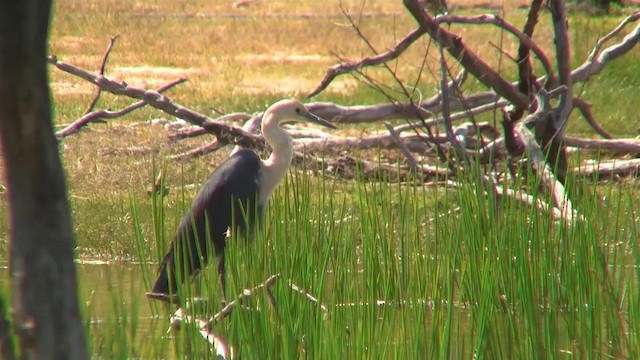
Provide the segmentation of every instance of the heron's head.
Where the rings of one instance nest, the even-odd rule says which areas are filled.
[[[328,121],[321,118],[309,112],[307,108],[303,104],[296,100],[286,99],[277,102],[270,106],[265,114],[269,113],[273,119],[277,119],[278,124],[286,122],[298,121],[303,122],[309,122],[324,126],[329,128],[336,129],[336,126]]]

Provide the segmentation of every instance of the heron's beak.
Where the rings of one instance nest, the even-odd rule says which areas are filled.
[[[333,124],[332,123],[313,114],[308,112],[305,113],[304,110],[299,113],[309,121],[316,124],[324,126],[328,128],[334,129],[338,128]]]

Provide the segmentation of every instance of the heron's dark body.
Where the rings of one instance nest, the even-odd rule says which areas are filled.
[[[258,155],[251,151],[242,149],[235,153],[217,168],[203,185],[196,196],[190,209],[183,217],[166,256],[161,264],[158,276],[152,291],[161,294],[175,294],[178,285],[196,273],[206,264],[211,248],[219,258],[218,269],[222,277],[224,270],[224,251],[227,230],[230,229],[246,235],[252,231],[257,217],[262,213],[263,207],[258,198],[259,188],[258,184],[261,166],[261,161]]]

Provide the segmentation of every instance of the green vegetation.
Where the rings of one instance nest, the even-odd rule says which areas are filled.
[[[584,221],[576,220],[573,226],[554,220],[547,212],[537,211],[505,198],[500,203],[479,193],[480,186],[472,180],[463,182],[463,188],[425,187],[416,184],[346,183],[294,173],[277,192],[267,214],[267,222],[251,244],[233,240],[228,248],[229,294],[238,294],[275,274],[282,275],[272,289],[278,309],[274,309],[262,290],[214,327],[214,332],[226,340],[243,358],[467,358],[475,354],[482,358],[638,357],[640,318],[637,314],[638,246],[637,216],[632,199],[636,190],[605,188],[607,199],[604,207],[590,191],[578,199]],[[152,358],[170,351],[177,357],[203,357],[208,347],[194,327],[165,339],[161,336],[168,325],[165,306],[147,306],[141,292],[149,286],[156,267],[145,260],[158,258],[153,246],[154,236],[141,230],[145,222],[153,219],[157,225],[172,223],[172,217],[156,209],[157,219],[139,215],[152,212],[153,204],[132,203],[139,256],[143,260],[144,286],[130,286],[126,279],[105,298],[111,305],[102,323],[91,325],[95,355],[126,354]],[[207,269],[193,286],[181,290],[185,293],[220,299],[215,271]],[[319,298],[330,310],[328,315],[288,287],[288,279]],[[220,310],[216,304],[198,315],[206,317]],[[121,296],[133,300],[128,306],[115,300]],[[525,188],[534,189],[540,184],[530,183]]]
[[[250,245],[233,241],[228,249],[229,295],[237,294],[276,273],[282,274],[274,286],[277,311],[262,292],[213,328],[244,358],[469,358],[474,354],[479,358],[638,358],[640,345],[638,217],[638,186],[634,181],[573,184],[580,189],[573,202],[586,220],[567,226],[546,214],[508,199],[488,199],[472,176],[458,189],[407,184],[344,182],[294,171],[275,194],[267,213],[267,224]],[[109,60],[105,75],[151,89],[183,75],[191,81],[167,93],[175,101],[212,116],[220,112],[257,111],[281,97],[302,97],[318,83],[327,67],[336,62],[333,53],[354,60],[371,53],[341,18],[339,1],[262,1],[245,9],[232,9],[228,0],[177,2],[162,0],[140,2],[57,0],[51,35],[51,53],[77,66],[95,70],[111,35],[121,33]],[[61,142],[74,216],[82,300],[93,353],[98,358],[213,358],[195,328],[166,335],[168,308],[144,298],[166,244],[200,184],[227,153],[223,151],[206,157],[181,162],[157,160],[211,141],[210,136],[168,143],[165,129],[134,123],[167,116],[149,108],[105,124],[96,124]],[[637,104],[630,100],[640,84],[640,52],[633,51],[580,89],[584,98],[594,104],[593,114],[614,136],[637,136]],[[398,1],[367,1],[360,24],[378,50],[386,49],[415,26]],[[51,79],[57,125],[67,124],[83,114],[95,91],[89,84],[51,68]],[[514,74],[514,65],[491,45],[499,45],[512,55],[516,49],[513,40],[492,26],[473,26],[463,31],[465,42],[505,74]],[[619,22],[621,16],[596,18],[577,13],[570,15],[575,66],[583,61],[597,39]],[[386,98],[346,75],[314,100],[366,105]],[[401,79],[415,82],[428,40],[422,41],[394,64]],[[220,299],[214,271],[209,268],[189,291]],[[162,165],[171,191],[164,200],[150,198],[147,191]],[[546,13],[534,37],[551,56],[553,38]],[[288,279],[318,297],[329,309],[329,316],[287,286]],[[425,98],[435,93],[439,74],[425,73],[418,86]],[[130,100],[104,94],[96,107],[116,109],[129,104]],[[584,136],[592,132],[575,113],[567,132]],[[522,27],[525,12],[508,3],[505,18]],[[374,129],[369,126],[342,126],[341,133],[364,134]],[[388,77],[381,69],[370,69],[367,74],[391,85]],[[361,0],[341,1],[353,14],[360,10]],[[0,260],[8,257],[5,241],[0,242]],[[0,235],[6,239],[7,221],[0,222]],[[482,13],[484,9],[459,9],[463,12]],[[213,306],[204,313],[211,316],[220,306]],[[303,19],[302,14],[331,14]],[[526,183],[525,189],[539,189],[538,184]],[[6,209],[1,207],[0,219],[7,219]]]

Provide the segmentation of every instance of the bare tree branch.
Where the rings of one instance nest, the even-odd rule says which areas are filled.
[[[518,56],[516,62],[518,66],[519,78],[518,83],[518,87],[521,92],[531,98],[534,88],[533,88],[535,77],[532,70],[530,58],[530,51],[528,47],[521,43],[518,50]],[[531,4],[527,15],[527,19],[524,27],[523,32],[527,37],[532,38],[535,27],[538,21],[538,14],[542,4],[542,0],[534,0]],[[509,121],[515,121],[519,120],[527,109],[519,107],[516,107],[513,112],[509,115]]]
[[[601,45],[597,44],[588,59],[571,73],[572,82],[581,82],[588,81],[592,76],[600,73],[605,68],[607,64],[623,55],[627,53],[640,42],[640,25],[637,25],[630,33],[625,36],[623,40],[605,49],[597,55],[596,54]],[[610,34],[619,32],[622,27],[634,21],[640,20],[640,11],[624,19],[617,28],[604,38],[609,38],[614,36]]]
[[[56,132],[56,136],[59,140],[75,133],[88,124],[99,119],[109,119],[118,118],[123,116],[146,105],[147,101],[141,100],[130,105],[120,110],[114,111],[104,109],[87,113],[79,119],[73,122],[64,128]],[[186,81],[186,78],[181,78],[173,81],[162,86],[156,90],[159,94],[173,87]],[[91,108],[95,107],[95,104],[91,106]]]
[[[188,312],[183,308],[178,308],[170,320],[172,328],[178,328],[183,324],[196,326],[201,335],[212,347],[218,360],[232,359],[234,351],[232,347],[228,346],[221,338],[214,333],[206,321],[199,319],[188,314]]]
[[[84,79],[98,86],[104,90],[119,95],[123,95],[139,99],[144,101],[153,107],[161,110],[166,113],[185,120],[202,127],[213,133],[218,137],[218,141],[223,145],[231,143],[240,145],[249,148],[262,148],[265,146],[264,139],[258,136],[248,133],[240,128],[218,122],[202,114],[175,103],[165,96],[156,91],[147,90],[130,86],[125,83],[120,84],[103,76],[96,76],[92,74],[67,63],[60,61],[53,55],[48,57],[48,62],[52,64],[61,70]]]
[[[320,83],[306,98],[310,98],[318,94],[326,88],[337,76],[348,73],[361,68],[364,67],[379,65],[383,63],[394,59],[404,52],[408,47],[425,33],[424,29],[419,28],[412,31],[407,35],[394,47],[389,51],[373,56],[364,58],[357,62],[343,63],[332,66],[328,69],[324,78]]]
[[[113,48],[115,41],[119,38],[120,34],[115,34],[117,35],[112,36],[108,46],[102,58],[100,67],[99,72],[100,75],[104,75],[107,60]],[[100,88],[96,88],[96,93],[89,105],[85,113],[87,114],[93,111],[94,108],[99,99],[102,92]]]
[[[624,19],[611,31],[606,35],[598,40],[594,48],[590,54],[588,60],[593,62],[595,60],[597,55],[601,48],[604,44],[615,36],[619,34],[622,30],[625,27],[629,24],[634,22],[640,19],[640,11],[638,11],[628,16]]]
[[[472,51],[464,45],[464,43],[460,37],[439,26],[433,17],[424,11],[417,0],[402,0],[405,6],[418,23],[421,29],[425,31],[443,47],[455,58],[459,61],[461,65],[477,78],[481,82],[492,89],[498,94],[518,106],[529,108],[529,100],[525,95],[520,93],[514,85],[504,79]]]
[[[389,132],[389,135],[398,148],[400,150],[407,160],[411,169],[415,171],[418,167],[418,164],[415,158],[406,145],[399,137],[399,133],[395,131],[392,125],[388,122],[384,122],[385,126]]]
[[[326,88],[337,76],[355,71],[362,68],[379,65],[383,64],[398,57],[412,44],[419,38],[426,33],[434,34],[427,30],[425,27],[421,26],[408,34],[389,51],[369,57],[366,57],[356,62],[347,62],[335,65],[328,69],[325,76],[318,86],[308,96],[309,98],[318,94]],[[543,65],[549,77],[553,78],[553,69],[548,59],[540,47],[532,41],[530,37],[499,16],[495,15],[481,15],[473,17],[444,14],[432,19],[436,27],[443,23],[482,24],[493,24],[506,30],[515,36],[521,42],[521,46],[525,46],[533,51],[537,56]],[[359,32],[359,38],[366,39],[364,35]],[[352,23],[352,25],[358,32],[361,30]],[[456,40],[462,41],[456,37]],[[479,76],[475,72],[474,75]]]
[[[516,37],[520,42],[520,46],[535,53],[537,57],[543,66],[548,77],[553,78],[554,71],[550,61],[542,49],[530,38],[535,24],[531,25],[531,35],[526,32],[530,28],[526,28],[524,33],[503,18],[497,15],[481,14],[483,15],[471,16],[447,15],[442,15],[435,18],[437,23],[480,24],[492,24],[507,31]],[[542,0],[535,0],[539,2]]]
[[[559,82],[565,87],[560,93],[560,102],[554,117],[554,127],[561,139],[564,128],[572,108],[572,102],[573,98],[572,91],[572,82],[570,62],[570,44],[568,36],[568,21],[566,11],[566,6],[564,0],[551,0],[551,11],[552,15],[555,39],[556,54]]]
[[[173,141],[200,136],[201,135],[210,133],[206,129],[200,128],[193,129],[189,129],[180,131],[174,134],[169,135],[169,140]],[[243,121],[248,121],[251,117],[250,115],[243,113],[231,113],[219,117],[213,120],[215,121],[224,122]]]
[[[563,141],[567,147],[568,146],[586,149],[605,150],[621,154],[640,154],[640,139],[635,138],[625,139],[584,139],[564,136]]]
[[[207,328],[212,328],[213,324],[229,315],[233,311],[235,307],[241,304],[244,299],[253,295],[257,291],[261,289],[271,287],[275,283],[279,276],[279,274],[272,275],[263,282],[250,289],[245,289],[236,299],[229,303],[220,311],[213,316],[207,323]]]
[[[326,317],[327,313],[328,315],[328,310],[326,306],[319,301],[318,299],[308,292],[301,287],[295,284],[290,280],[289,281],[289,285],[292,290],[302,295],[313,304],[317,306],[322,310]]]
[[[600,135],[606,139],[612,139],[613,137],[609,132],[605,130],[603,126],[599,123],[597,121],[593,115],[591,111],[591,104],[584,100],[580,98],[573,98],[573,106],[579,110],[589,125]]]
[[[615,160],[606,162],[583,164],[573,169],[573,172],[581,176],[598,180],[615,180],[616,177],[632,175],[633,176],[640,176],[640,159],[632,159],[628,160]]]

